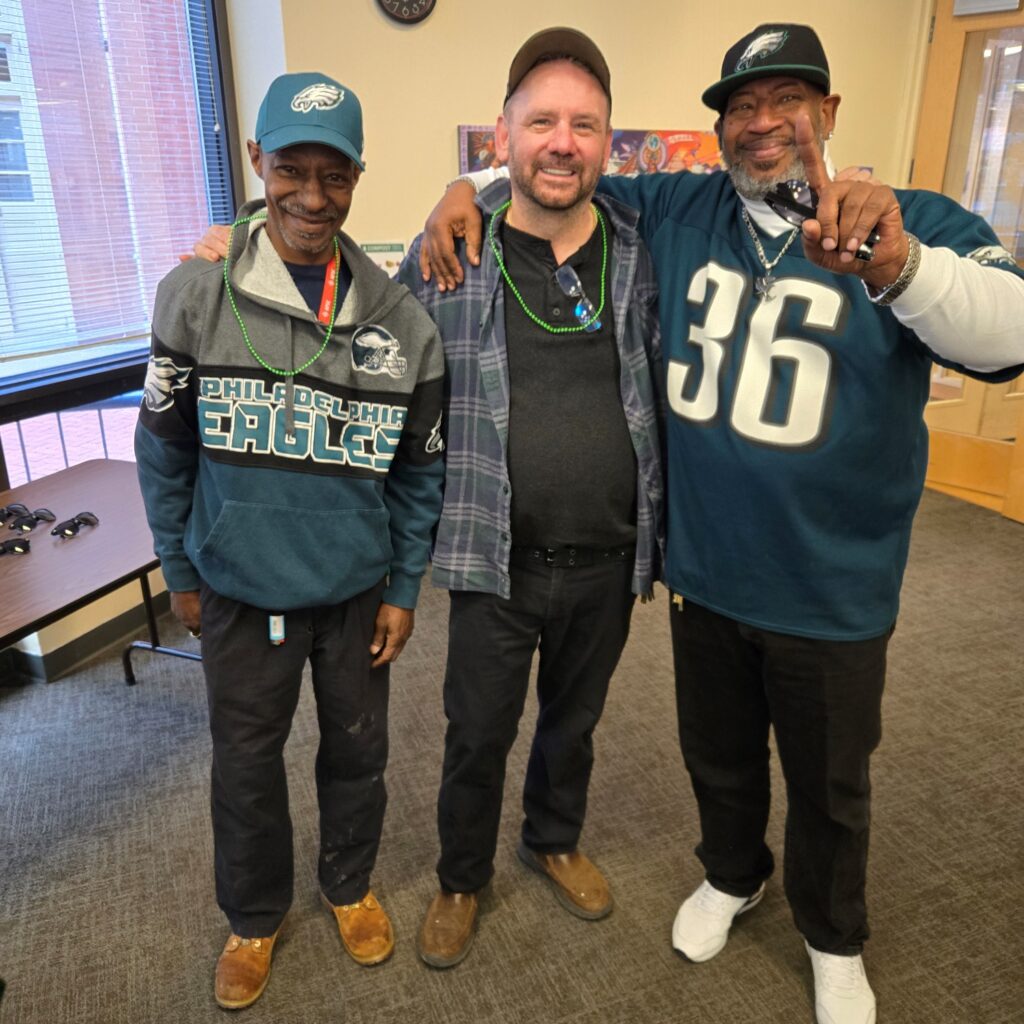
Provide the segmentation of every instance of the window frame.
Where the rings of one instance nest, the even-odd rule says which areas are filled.
[[[11,113],[17,121],[17,137],[0,125],[0,146],[20,147],[24,165],[23,167],[6,167],[0,162],[0,180],[23,180],[29,190],[27,196],[5,196],[0,192],[0,202],[32,202],[35,198],[31,173],[28,168],[27,153],[22,123],[20,106],[6,101],[0,96],[0,115]],[[4,47],[0,42],[0,50]]]
[[[143,386],[149,353],[148,335],[145,343],[114,356],[85,359],[0,380],[0,425],[31,417],[104,400],[127,391],[138,390]],[[228,174],[227,183],[235,208],[244,193],[237,110],[229,40],[226,0],[186,0],[187,5],[204,8],[210,31],[210,50],[217,67],[212,79],[214,98],[220,123]],[[0,445],[0,490],[7,489],[9,482],[3,450]]]

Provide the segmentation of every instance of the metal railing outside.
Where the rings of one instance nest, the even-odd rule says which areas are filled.
[[[142,392],[135,391],[96,403],[29,418],[0,426],[0,442],[10,484],[12,488],[88,460],[97,458],[134,460],[133,439]]]

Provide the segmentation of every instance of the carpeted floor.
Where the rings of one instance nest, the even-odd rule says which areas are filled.
[[[739,921],[727,949],[712,962],[692,966],[673,955],[667,937],[677,905],[699,881],[695,810],[676,744],[665,595],[636,611],[633,631],[596,738],[598,755],[583,846],[608,873],[617,899],[615,913],[597,924],[571,918],[515,857],[521,782],[534,708],[529,706],[510,765],[496,877],[487,897],[474,950],[461,966],[445,973],[429,970],[415,957],[414,936],[435,884],[434,808],[443,736],[441,693],[447,596],[425,587],[415,637],[393,673],[390,803],[374,886],[395,922],[399,946],[391,962],[373,969],[357,967],[344,953],[316,891],[315,711],[307,685],[288,746],[297,869],[296,896],[266,994],[244,1017],[246,1022],[473,1024],[789,1024],[813,1021],[810,967],[776,879],[759,909]],[[224,1021],[212,998],[212,969],[227,932],[213,897],[208,799],[208,737],[201,669],[192,663],[137,654],[138,687],[124,687],[115,650],[59,682],[0,691],[0,971],[8,986],[0,1011],[1,1024],[102,1024]],[[1024,527],[946,497],[927,494],[918,519],[900,622],[892,643],[883,744],[874,762],[875,806],[869,893],[874,934],[865,958],[884,1024],[1009,1024],[1024,1021],[1024,877],[1021,787],[1024,764]],[[770,841],[781,854],[782,798],[770,825]],[[168,624],[167,640],[191,642]]]

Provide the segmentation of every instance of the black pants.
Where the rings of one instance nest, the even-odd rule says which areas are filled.
[[[574,568],[511,567],[511,600],[480,593],[452,592],[444,702],[448,724],[437,818],[442,849],[437,872],[443,888],[466,893],[482,888],[491,878],[499,828],[507,755],[516,737],[528,686],[532,658],[539,642],[538,717],[525,780],[523,841],[538,852],[575,851],[584,819],[593,757],[592,734],[602,713],[609,682],[627,638],[634,598],[631,592],[632,560],[616,563]]]
[[[299,696],[302,673],[307,659],[311,664],[320,735],[315,771],[320,815],[319,883],[332,904],[353,903],[365,896],[378,848],[386,802],[384,775],[388,749],[387,718],[389,675],[387,666],[371,670],[369,649],[384,582],[337,606],[290,611],[286,615],[286,642],[280,647],[268,643],[268,612],[225,598],[204,586],[201,591],[202,647],[213,747],[211,799],[217,899],[234,932],[244,937],[268,936],[277,930],[291,902],[293,886],[292,834],[283,751]]]
[[[787,790],[784,885],[797,926],[812,947],[833,954],[858,954],[868,935],[865,895],[870,809],[869,758],[881,738],[881,704],[890,631],[877,638],[852,642],[814,640],[749,627],[687,601],[682,610],[672,605],[671,616],[681,746],[700,812],[701,840],[696,852],[712,885],[735,896],[748,896],[773,872],[774,860],[764,840],[770,801],[768,734],[773,726]]]

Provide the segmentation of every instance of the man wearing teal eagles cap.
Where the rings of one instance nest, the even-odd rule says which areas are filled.
[[[195,259],[176,268],[159,285],[153,318],[152,351],[136,438],[139,479],[175,616],[201,640],[213,745],[212,806],[217,898],[232,931],[216,966],[215,995],[219,1006],[239,1009],[256,1001],[267,983],[274,944],[293,895],[293,858],[283,753],[307,660],[311,666],[321,736],[316,766],[320,821],[319,887],[349,954],[361,965],[380,963],[395,945],[388,917],[369,889],[386,803],[388,671],[413,630],[413,612],[441,504],[443,354],[436,328],[405,288],[390,281],[341,230],[364,164],[361,107],[353,91],[320,73],[282,75],[272,83],[260,109],[249,158],[265,186],[265,199],[247,203],[238,214],[224,267]]]

